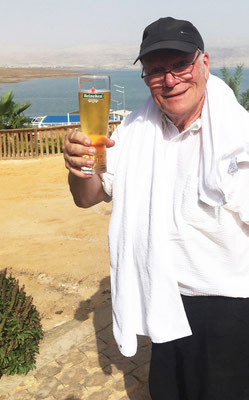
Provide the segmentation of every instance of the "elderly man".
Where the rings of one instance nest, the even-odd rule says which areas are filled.
[[[209,74],[209,57],[200,34],[190,22],[166,17],[154,22],[145,29],[138,59],[142,65],[142,77],[152,93],[142,108],[131,113],[107,141],[108,173],[88,177],[81,172],[81,166],[92,165],[92,160],[81,156],[95,154],[90,139],[81,133],[73,132],[66,140],[64,153],[66,166],[69,170],[69,184],[76,204],[80,207],[88,207],[101,201],[114,201],[109,230],[114,335],[121,352],[128,357],[136,352],[136,334],[148,335],[152,341],[152,353],[149,381],[152,400],[249,400],[249,162],[249,115],[237,102],[231,90],[220,79]]]

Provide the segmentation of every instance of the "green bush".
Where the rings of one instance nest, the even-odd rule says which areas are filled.
[[[24,128],[30,126],[30,122],[29,118],[22,113],[29,107],[30,107],[31,103],[26,103],[21,105],[14,102],[13,97],[14,99],[13,91],[11,90],[8,92],[4,93],[0,99],[0,129],[17,129]]]
[[[25,294],[24,287],[20,288],[17,280],[11,276],[7,277],[7,269],[0,271],[0,377],[4,374],[8,375],[21,374],[26,374],[31,370],[35,368],[35,359],[39,346],[39,342],[43,337],[43,331],[40,322],[40,317],[35,307],[32,303],[33,299]]]

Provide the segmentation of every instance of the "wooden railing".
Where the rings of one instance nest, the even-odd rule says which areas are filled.
[[[66,136],[71,130],[76,128],[80,129],[80,125],[68,125],[59,127],[43,128],[15,129],[13,130],[0,130],[0,160],[15,159],[27,159],[48,156],[53,156],[61,154],[64,141]],[[119,121],[109,122],[109,136],[120,123]]]

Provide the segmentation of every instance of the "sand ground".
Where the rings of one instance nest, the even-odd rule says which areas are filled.
[[[72,199],[67,182],[67,171],[64,166],[64,161],[62,156],[55,157],[21,161],[0,161],[0,200],[1,214],[0,221],[1,225],[0,240],[0,270],[6,268],[25,288],[27,294],[32,295],[35,304],[40,314],[44,329],[47,330],[74,317],[75,312],[85,314],[110,301],[109,260],[107,238],[108,225],[111,211],[111,204],[102,203],[90,209],[81,209],[76,207]]]
[[[75,76],[79,76],[81,72],[80,71],[55,68],[6,68],[0,67],[0,83],[14,83],[31,79],[52,78],[61,78]]]

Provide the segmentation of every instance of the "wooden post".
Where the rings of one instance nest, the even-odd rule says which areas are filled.
[[[44,132],[45,136],[45,143],[46,151],[46,155],[49,156],[49,152],[48,137],[48,131],[47,130]]]
[[[25,137],[26,151],[26,157],[29,158],[30,158],[29,146],[28,137],[28,131],[25,131]]]
[[[54,132],[51,128],[50,132],[51,144],[52,154],[54,157],[55,153],[54,138]]]
[[[21,157],[24,158],[25,158],[24,143],[23,137],[24,133],[22,132],[20,132],[21,146]]]
[[[111,135],[120,123],[120,121],[116,121],[114,122],[110,122],[109,124],[108,133],[108,137],[112,136]]]
[[[56,134],[57,146],[57,154],[61,154],[60,141],[60,134],[59,130],[56,130]]]
[[[8,157],[7,156],[6,141],[7,135],[6,137],[6,132],[4,132],[3,135],[3,142],[4,154],[4,158]]]
[[[0,159],[2,159],[2,135],[0,132]]]
[[[39,156],[38,143],[38,136],[37,129],[35,129],[34,132],[34,138],[35,152],[35,156],[37,157]]]
[[[11,132],[11,158],[15,158],[16,155],[15,150],[15,145],[14,134],[15,133]]]
[[[15,137],[16,135],[16,154],[17,158],[20,158],[20,154],[19,143],[19,132],[16,132]]]
[[[11,158],[14,158],[15,156],[15,145],[14,134],[15,133],[11,132]]]
[[[7,159],[8,158],[10,158],[11,154],[10,138],[10,136],[9,131],[7,134],[8,149]]]
[[[39,133],[40,152],[40,154],[43,158],[44,153],[43,155],[43,134],[41,130]]]
[[[30,143],[31,157],[33,158],[34,157],[33,144],[33,133],[34,132],[30,131],[30,136],[29,134],[30,139]]]

